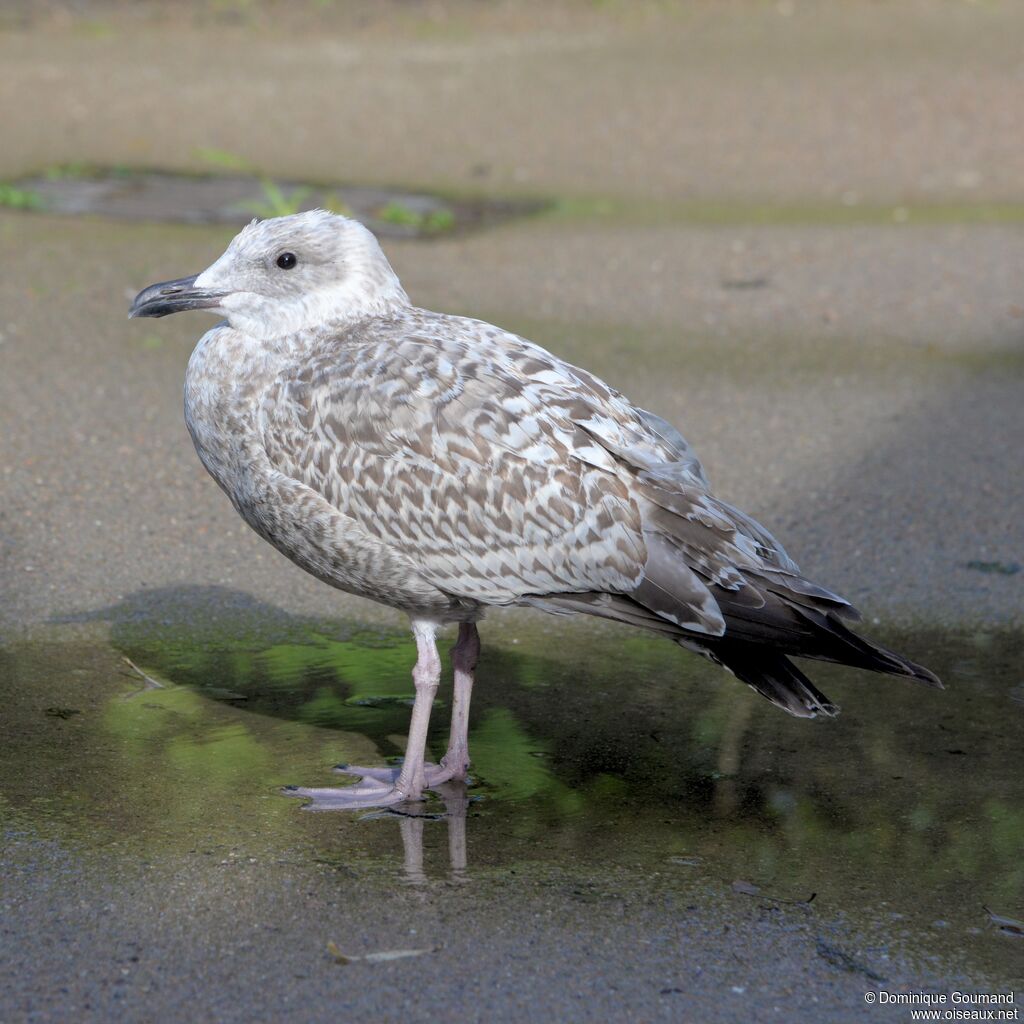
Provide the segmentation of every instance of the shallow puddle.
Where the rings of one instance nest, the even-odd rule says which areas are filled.
[[[397,238],[434,237],[482,228],[540,211],[549,204],[533,201],[470,197],[447,198],[427,193],[347,184],[328,185],[274,180],[253,173],[187,174],[132,168],[96,168],[60,165],[0,187],[4,206],[74,216],[98,216],[119,220],[243,225],[254,217],[266,218],[320,208],[357,218],[379,236]]]
[[[985,911],[1013,921],[1024,917],[1024,781],[1019,758],[1024,712],[1017,657],[1022,638],[1013,633],[875,632],[881,639],[939,672],[949,688],[940,693],[902,681],[820,666],[814,679],[845,708],[838,720],[807,722],[786,717],[724,675],[666,643],[616,629],[542,622],[528,630],[483,625],[484,648],[471,720],[472,787],[451,786],[403,812],[309,813],[279,794],[280,786],[342,783],[330,770],[335,762],[379,763],[401,757],[408,720],[414,647],[409,638],[351,623],[302,621],[261,605],[226,614],[223,593],[214,589],[168,593],[138,601],[79,618],[110,621],[109,644],[55,640],[0,649],[0,691],[8,740],[0,751],[0,818],[9,830],[58,839],[82,853],[114,849],[134,858],[196,854],[291,857],[380,883],[446,881],[509,883],[556,869],[578,880],[576,899],[599,899],[607,880],[669,890],[706,885],[733,898],[836,914],[875,935],[910,943],[920,954],[1003,979],[1020,978],[1024,946]],[[451,682],[440,690],[430,734],[434,758],[444,752]],[[175,610],[188,604],[187,623]]]

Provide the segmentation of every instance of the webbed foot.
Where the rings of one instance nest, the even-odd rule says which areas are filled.
[[[401,782],[402,767],[364,767],[344,764],[334,767],[336,772],[357,777],[360,781],[351,786],[313,788],[290,786],[282,788],[284,795],[310,799],[307,810],[339,810],[384,807],[422,800],[423,790],[438,787],[457,777],[457,770],[443,765],[424,763],[421,777],[406,785]]]

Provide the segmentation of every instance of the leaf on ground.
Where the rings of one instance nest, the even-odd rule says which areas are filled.
[[[1024,937],[1024,922],[996,914],[987,907],[982,907],[988,915],[991,922],[1000,932],[1018,937]]]
[[[359,961],[370,963],[386,962],[413,957],[435,952],[437,947],[380,951],[362,955],[352,955],[343,953],[333,940],[329,940],[327,944],[327,951],[338,964],[348,964]]]
[[[340,949],[332,939],[327,942],[327,951],[335,961],[341,964],[347,964],[352,962],[352,958],[342,953]]]

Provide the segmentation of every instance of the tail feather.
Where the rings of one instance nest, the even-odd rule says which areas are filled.
[[[759,608],[736,601],[732,593],[712,584],[711,589],[722,610],[726,628],[722,636],[697,633],[663,617],[657,611],[638,602],[634,596],[593,593],[568,594],[529,598],[528,602],[553,613],[595,615],[656,632],[671,639],[683,647],[711,658],[776,706],[797,717],[836,716],[840,709],[789,660],[789,656],[836,663],[885,674],[907,677],[941,689],[943,684],[934,673],[897,653],[849,630],[834,607],[822,606],[810,595],[765,591],[768,600]]]
[[[771,650],[757,649],[740,643],[722,644],[713,654],[715,660],[739,679],[781,709],[796,717],[813,718],[820,714],[833,718],[841,709],[832,702],[787,658]]]
[[[913,678],[937,688],[943,688],[940,679],[928,669],[895,652],[856,633],[847,626],[836,609],[825,607],[800,595],[769,592],[769,599],[762,609],[749,609],[731,602],[729,594],[716,592],[727,625],[723,640],[732,640],[745,646],[797,657],[836,663],[881,673]]]
[[[739,678],[780,708],[798,717],[815,717],[818,713],[834,717],[840,710],[784,655],[789,654],[816,660],[832,662],[890,675],[912,678],[941,690],[943,684],[934,673],[897,653],[852,632],[835,614],[799,608],[813,629],[801,644],[794,644],[790,635],[783,650],[768,644],[734,639],[733,623],[727,618],[727,629],[724,639],[708,647],[712,657]]]

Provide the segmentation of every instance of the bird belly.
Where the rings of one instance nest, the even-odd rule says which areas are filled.
[[[263,364],[236,332],[223,326],[208,333],[198,345],[189,364],[185,389],[185,420],[201,462],[251,528],[302,569],[331,586],[396,608],[454,622],[480,617],[477,603],[451,597],[423,578],[411,560],[364,529],[310,485],[279,471],[269,457],[255,419],[261,394],[268,381],[276,379],[278,371]]]
[[[211,430],[209,421],[192,414],[186,417],[197,453],[205,468],[225,492],[242,518],[255,532],[302,569],[330,586],[410,612],[449,621],[471,621],[479,616],[475,603],[453,599],[422,578],[409,561],[363,530],[355,520],[337,510],[312,488],[275,470],[256,441],[245,443],[235,431]]]
[[[440,620],[457,621],[476,619],[475,605],[453,599],[422,578],[413,564],[401,555],[364,531],[356,521],[338,511],[319,494],[304,484],[276,472],[260,479],[252,478],[244,491],[232,499],[243,518],[258,534],[306,572],[338,589],[416,614],[427,615]]]

